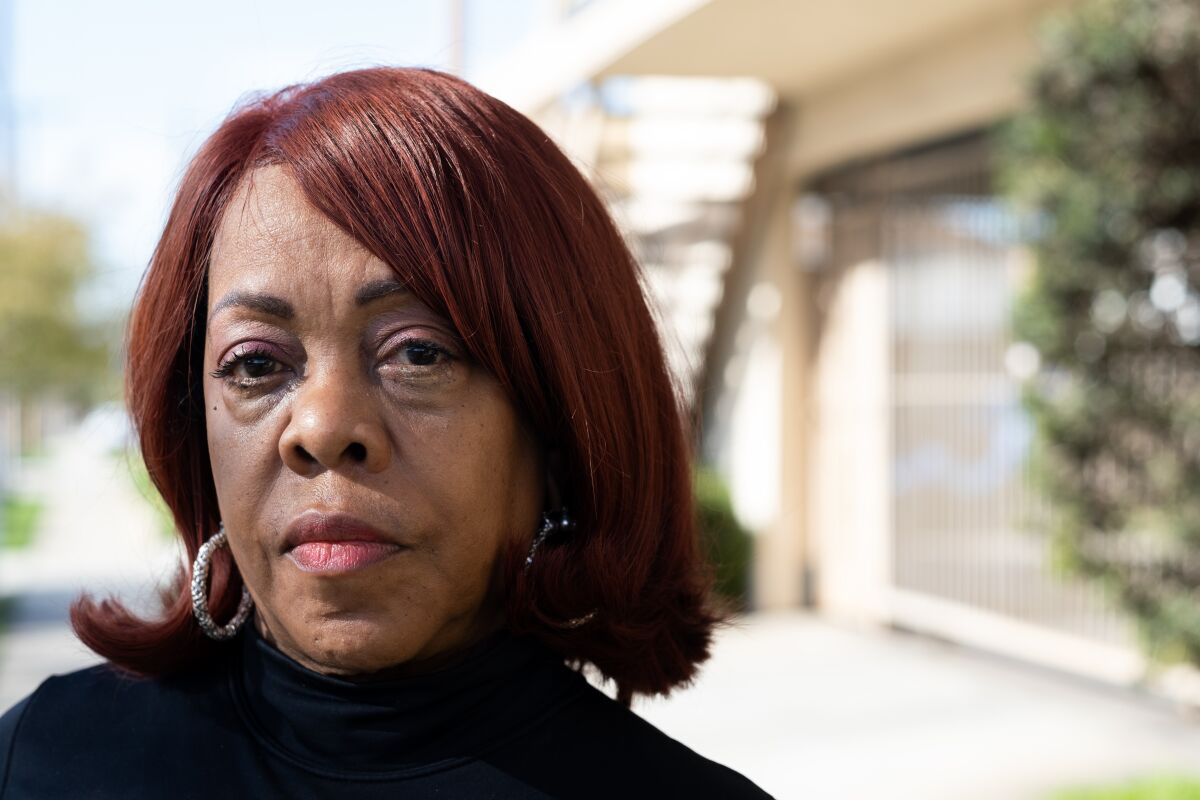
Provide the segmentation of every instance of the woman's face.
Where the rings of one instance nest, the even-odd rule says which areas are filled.
[[[450,325],[395,283],[395,273],[307,203],[282,167],[256,169],[233,198],[216,234],[209,272],[204,388],[208,445],[220,510],[234,559],[255,602],[258,629],[281,650],[314,671],[343,675],[431,665],[500,626],[501,615],[493,594],[498,548],[509,537],[528,537],[536,527],[542,500],[542,457],[497,381],[468,360]],[[347,513],[381,533],[386,543],[353,544],[361,532],[322,525],[333,513]],[[289,535],[303,529],[313,541],[289,550]]]

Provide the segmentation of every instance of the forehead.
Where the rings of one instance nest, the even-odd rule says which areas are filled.
[[[209,301],[231,288],[284,289],[343,282],[356,287],[367,280],[394,276],[392,270],[310,204],[284,167],[273,165],[252,170],[242,181],[228,203],[214,237],[209,266]]]

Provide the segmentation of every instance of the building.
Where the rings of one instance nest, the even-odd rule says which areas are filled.
[[[703,418],[703,455],[728,478],[739,515],[756,533],[754,604],[760,608],[812,606],[844,620],[905,627],[1126,685],[1142,678],[1144,667],[1128,622],[1096,589],[1059,574],[1047,543],[1030,524],[1045,510],[1028,485],[1027,463],[1034,436],[1019,402],[1020,380],[1036,369],[1036,352],[1011,338],[1008,314],[1030,264],[1017,219],[997,196],[993,131],[1025,101],[1025,82],[1036,57],[1038,28],[1061,0],[852,0],[838,4],[795,0],[598,0],[567,5],[479,83],[535,118],[592,174],[638,250],[656,295],[677,375]]]

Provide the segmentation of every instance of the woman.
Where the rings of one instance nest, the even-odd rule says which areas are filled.
[[[724,614],[709,603],[709,573],[697,549],[686,433],[633,260],[596,194],[563,154],[524,116],[453,76],[426,69],[375,68],[342,73],[247,102],[224,121],[189,165],[135,303],[128,338],[127,396],[149,472],[170,507],[191,561],[165,593],[161,617],[141,620],[114,600],[77,599],[70,615],[76,634],[107,662],[48,680],[0,720],[0,797],[657,797],[765,797],[749,780],[668,738],[628,710],[634,694],[662,694],[691,681]],[[616,702],[590,685],[579,672],[588,664],[616,685]]]

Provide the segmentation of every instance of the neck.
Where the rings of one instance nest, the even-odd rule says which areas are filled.
[[[295,661],[259,635],[259,626],[244,626],[237,667],[231,673],[231,691],[248,724],[272,746],[289,754],[296,765],[316,771],[366,773],[408,767],[477,754],[511,737],[533,718],[577,692],[584,677],[565,666],[561,658],[531,638],[516,636],[503,628],[463,650],[437,670],[399,676],[393,668],[372,673],[363,680],[318,673]]]
[[[260,638],[294,661],[308,669],[324,675],[335,676],[348,680],[366,683],[435,672],[470,656],[488,643],[495,640],[504,627],[498,613],[477,617],[470,629],[447,646],[435,646],[410,659],[369,671],[350,670],[316,661],[293,644],[289,636],[277,637],[265,619],[256,611],[251,619]]]

